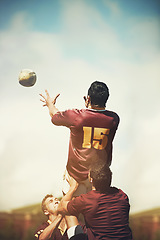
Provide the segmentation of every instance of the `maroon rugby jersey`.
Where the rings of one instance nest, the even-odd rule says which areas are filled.
[[[67,231],[67,230],[65,231],[63,235],[62,235],[61,231],[59,227],[57,227],[53,232],[51,236],[48,240],[68,240]],[[45,222],[38,227],[34,236],[36,240],[37,239],[38,240],[40,236],[40,235],[43,231],[45,228],[49,226],[49,220]]]
[[[122,190],[112,187],[111,187],[109,192],[105,194],[106,193],[101,193],[95,190],[88,192],[87,194],[83,194],[70,201],[67,205],[67,209],[69,214],[77,216],[81,213],[84,215],[88,236],[89,240],[104,240],[115,239],[119,240],[121,239],[132,240],[132,234],[131,230],[129,226],[129,211],[130,207],[128,197]]]
[[[69,151],[68,156],[67,169],[70,175],[78,181],[78,182],[87,179],[88,175],[88,168],[91,161],[95,156],[97,156],[106,162],[110,165],[112,160],[112,142],[119,123],[119,117],[116,113],[106,110],[81,109],[83,110],[72,109],[74,110],[68,110],[61,112],[57,112],[52,118],[52,123],[56,125],[66,126],[66,127],[70,128],[70,136]]]

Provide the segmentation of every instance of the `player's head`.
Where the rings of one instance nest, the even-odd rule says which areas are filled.
[[[100,107],[105,107],[109,96],[109,90],[106,84],[102,82],[96,81],[94,82],[93,82],[88,90],[88,96],[90,97],[91,105],[97,106]]]
[[[108,190],[111,184],[112,178],[112,173],[108,165],[109,164],[104,164],[103,162],[99,161],[94,163],[90,165],[90,171],[89,176],[91,180],[93,185],[96,189],[96,190],[101,192],[104,193]]]
[[[42,210],[44,213],[44,214],[49,216],[49,215],[57,213],[56,212],[60,201],[51,194],[48,194],[43,198],[42,203]]]

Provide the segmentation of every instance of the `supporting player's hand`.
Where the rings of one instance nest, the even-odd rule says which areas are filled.
[[[55,105],[56,101],[56,100],[59,96],[61,94],[58,94],[54,97],[56,98],[51,98],[47,90],[45,90],[46,96],[45,96],[41,94],[38,94],[43,98],[39,100],[42,101],[44,103],[43,106],[49,106],[51,104]]]
[[[77,188],[78,188],[79,184],[72,176],[68,175],[68,179],[67,180],[70,186],[70,188],[74,189],[75,192]]]

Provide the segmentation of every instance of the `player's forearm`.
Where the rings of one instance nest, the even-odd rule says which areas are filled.
[[[62,219],[63,218],[61,214],[59,214],[51,224],[43,230],[43,231],[40,235],[39,240],[48,240],[51,236],[56,228],[57,228],[60,223]]]
[[[69,201],[62,201],[62,199],[58,207],[57,211],[58,213],[63,215],[64,216],[68,214],[67,205]]]
[[[71,186],[69,190],[66,194],[67,195],[64,195],[61,201],[70,201],[72,198],[74,192],[76,191],[77,187],[75,186]]]
[[[60,213],[64,215],[68,214],[67,206],[68,202],[72,199],[73,193],[75,192],[76,188],[74,187],[70,187],[69,191],[67,192],[65,196],[64,195],[58,207],[58,213]]]
[[[49,104],[48,105],[49,113],[52,118],[59,110],[58,109],[58,107],[57,109],[53,103]]]

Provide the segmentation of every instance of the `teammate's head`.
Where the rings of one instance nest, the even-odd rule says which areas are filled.
[[[93,82],[88,90],[88,96],[90,97],[91,105],[97,106],[100,107],[105,107],[109,96],[109,90],[106,84],[102,82],[96,81],[94,82]]]
[[[92,181],[93,185],[96,189],[96,190],[101,192],[103,193],[107,192],[111,184],[112,178],[112,173],[108,165],[101,162],[102,161],[96,161],[98,162],[94,162],[90,167],[90,178]]]
[[[43,198],[42,203],[42,210],[44,213],[44,214],[49,216],[51,214],[55,214],[57,210],[58,206],[58,205],[60,201],[51,194],[48,194]]]

